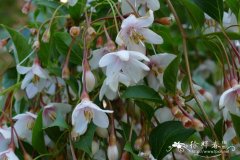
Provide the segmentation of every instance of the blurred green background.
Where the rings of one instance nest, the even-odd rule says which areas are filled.
[[[21,11],[23,4],[24,6],[25,1],[23,0],[0,0],[0,24],[2,24],[13,27],[19,27],[17,26],[26,24],[27,16],[28,15],[24,15]]]

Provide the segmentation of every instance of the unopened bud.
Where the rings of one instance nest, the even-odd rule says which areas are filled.
[[[51,29],[47,28],[44,33],[42,37],[42,41],[46,43],[48,43],[50,39],[50,30]]]
[[[93,41],[91,40],[96,36],[96,32],[94,28],[90,26],[89,28],[88,26],[86,37],[87,42]]]
[[[32,48],[38,50],[40,48],[40,44],[38,40],[34,42]]]
[[[136,150],[141,150],[144,143],[144,138],[141,136],[139,137],[135,140],[134,147]]]
[[[189,118],[183,115],[181,118],[181,121],[183,125],[185,128],[189,128],[192,127],[193,123],[192,125],[192,120]]]
[[[121,160],[130,160],[130,154],[126,151],[124,151],[121,157]]]
[[[198,90],[201,95],[208,101],[212,102],[213,100],[212,94],[208,92],[204,89],[199,89],[201,90]]]
[[[92,70],[87,70],[86,73],[86,83],[87,91],[90,92],[94,89],[95,83],[96,82],[94,74],[90,71]]]
[[[111,160],[118,160],[119,158],[119,153],[117,145],[116,136],[113,134],[111,134],[109,138],[109,145],[107,151],[108,159]]]
[[[204,129],[204,125],[201,121],[197,119],[194,119],[192,120],[193,126],[197,131],[203,131]]]
[[[177,107],[175,106],[171,108],[171,111],[175,118],[176,117],[178,119],[182,117],[182,113],[180,109]]]
[[[161,18],[155,20],[155,21],[160,24],[165,25],[170,25],[171,23],[171,18],[169,17],[163,17]]]
[[[115,44],[112,40],[108,40],[106,44],[107,49],[110,51],[114,51],[116,49],[116,45]]]
[[[31,28],[30,31],[31,35],[33,36],[37,34],[38,32],[39,31],[35,28]]]
[[[31,5],[31,4],[30,0],[29,2],[26,2],[22,8],[22,13],[27,14],[29,13]]]
[[[70,28],[70,35],[73,37],[77,37],[80,33],[80,27],[74,26]]]
[[[6,46],[8,42],[8,39],[2,39],[0,42],[0,49]]]
[[[25,152],[24,155],[24,160],[32,160],[33,159],[29,154]]]
[[[103,128],[97,127],[96,132],[99,137],[103,138],[107,138],[108,136],[108,130],[105,128]]]
[[[146,155],[150,155],[151,153],[151,149],[149,144],[147,143],[146,142],[143,146],[143,151],[145,154]]]
[[[64,65],[63,69],[62,70],[62,78],[66,80],[68,80],[70,77],[70,71],[68,65]]]
[[[101,48],[103,45],[103,40],[102,36],[99,36],[97,39],[96,48]]]
[[[69,0],[60,0],[60,2],[65,3],[69,2],[67,1]]]
[[[99,149],[99,142],[98,142],[94,140],[93,139],[92,146],[92,155],[94,155]]]

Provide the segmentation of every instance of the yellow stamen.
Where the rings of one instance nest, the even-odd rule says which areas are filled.
[[[85,109],[84,111],[84,115],[88,122],[90,122],[91,121],[93,117],[93,113],[91,109]]]

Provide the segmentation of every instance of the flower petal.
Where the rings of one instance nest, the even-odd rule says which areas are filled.
[[[87,129],[88,123],[89,122],[85,119],[84,112],[83,110],[75,110],[77,111],[73,112],[72,119],[72,125],[75,127],[73,128],[74,132],[75,132],[79,135],[81,135],[85,133]]]
[[[94,112],[93,123],[99,127],[103,128],[107,128],[109,124],[109,120],[107,115],[105,115],[107,114],[103,112],[98,110],[94,110]]]
[[[147,28],[142,28],[138,30],[143,36],[144,37],[146,42],[153,44],[162,44],[163,42],[163,41],[162,37],[157,34],[149,29]]]
[[[158,10],[160,8],[160,4],[158,0],[147,0],[147,4],[148,8],[149,8],[154,11]]]
[[[28,72],[25,76],[23,80],[21,85],[21,89],[25,89],[26,87],[32,79],[33,79],[34,75],[32,72]]]
[[[31,70],[33,68],[31,67],[26,67],[18,65],[17,66],[16,68],[18,73],[21,74],[25,74]]]
[[[42,68],[40,65],[36,64],[34,64],[32,68],[32,72],[36,75],[42,78],[47,79],[48,77],[48,73],[43,69]]]
[[[26,91],[27,95],[29,99],[32,99],[38,92],[38,88],[32,83],[31,83],[27,86]]]
[[[115,52],[111,53],[109,53],[105,55],[100,59],[99,63],[99,67],[104,67],[112,63],[114,63],[115,59],[116,61],[116,57],[113,53]]]

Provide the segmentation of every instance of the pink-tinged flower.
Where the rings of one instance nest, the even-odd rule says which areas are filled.
[[[150,43],[153,44],[159,44],[163,43],[163,41],[162,37],[150,30],[148,27],[151,26],[154,20],[153,13],[154,12],[150,10],[146,16],[138,18],[135,17],[135,15],[131,15],[127,18],[123,20],[119,34],[117,35],[116,42],[118,45],[123,46],[123,45],[127,46],[127,49],[130,50],[134,51],[138,51],[145,54],[145,47],[144,42]]]
[[[164,71],[171,62],[172,61],[176,58],[176,55],[171,54],[167,53],[162,53],[164,54],[159,54],[151,56],[150,59],[149,68],[150,66],[150,71],[147,77],[148,83],[150,87],[157,91],[159,88],[164,86],[163,81],[163,75]]]
[[[224,92],[223,93],[220,98],[219,103],[220,108],[223,108],[225,106],[229,112],[233,114],[240,115],[240,85],[238,85],[240,84],[236,85],[229,89]]]
[[[149,71],[149,67],[140,61],[143,60],[148,62],[149,60],[146,56],[138,52],[134,51],[120,50],[120,51],[109,53],[101,58],[99,65],[101,67],[106,67],[106,73],[107,77],[113,76],[116,73],[121,73],[126,76],[134,83],[136,83],[140,81],[145,75],[147,70],[148,71]]]
[[[160,8],[160,4],[158,0],[129,0],[129,1],[131,4],[135,9],[135,10],[139,11],[140,15],[144,15],[148,9],[150,9],[154,11],[158,10]],[[121,7],[123,14],[127,14],[133,12],[133,11],[127,0],[122,0],[122,4]]]
[[[18,136],[23,140],[31,144],[32,142],[32,131],[35,121],[37,117],[36,115],[30,112],[26,112],[26,113],[19,114],[12,118],[17,121],[15,122],[14,127],[16,131]]]
[[[107,110],[103,110],[87,98],[83,98],[85,99],[82,99],[81,103],[76,106],[72,114],[72,123],[73,127],[72,136],[76,138],[77,136],[82,135],[86,132],[88,124],[93,120],[93,123],[97,126],[103,128],[107,128],[109,124],[109,120],[107,115],[105,114],[107,113],[111,113],[114,111]]]
[[[26,67],[18,65],[17,66],[17,70],[19,74],[26,74],[22,82],[21,89],[26,89],[27,96],[31,99],[32,98],[38,93],[42,91],[45,85],[46,80],[48,77],[48,73],[40,66],[38,58],[36,58],[32,66],[33,67]]]
[[[46,127],[50,126],[56,119],[57,118],[57,114],[61,114],[62,117],[65,118],[67,113],[69,113],[71,110],[71,105],[62,103],[52,103],[48,104],[48,105],[44,107],[43,112],[43,126]]]
[[[4,159],[9,160],[19,160],[19,159],[15,154],[13,150],[13,149],[10,148],[2,152],[0,152],[0,159],[2,160],[6,160]]]

